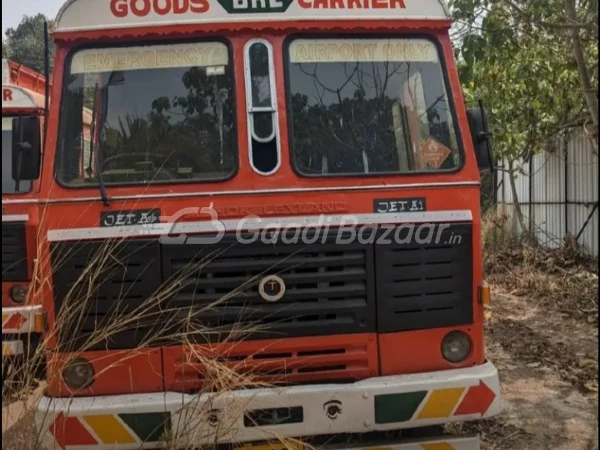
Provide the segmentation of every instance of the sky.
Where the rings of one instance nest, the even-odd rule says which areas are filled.
[[[34,15],[38,13],[44,13],[49,19],[54,19],[65,0],[2,0],[2,28],[3,36],[7,28],[16,27],[21,21],[24,15]]]

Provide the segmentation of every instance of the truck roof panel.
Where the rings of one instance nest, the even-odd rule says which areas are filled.
[[[101,0],[68,0],[58,13],[54,28],[54,33],[69,33],[83,31],[137,28],[148,28],[158,26],[189,25],[254,23],[323,21],[362,20],[388,21],[395,20],[448,20],[450,16],[445,0]]]

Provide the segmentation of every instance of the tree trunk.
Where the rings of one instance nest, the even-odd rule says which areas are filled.
[[[591,78],[585,62],[585,58],[580,35],[580,29],[574,27],[571,32],[574,58],[577,64],[580,79],[586,100],[589,112],[593,122],[594,130],[594,137],[597,138],[599,126],[598,121],[598,99],[593,88]],[[567,17],[575,24],[579,23],[576,7],[575,0],[564,0]]]
[[[515,176],[516,171],[514,167],[514,160],[509,160],[508,164],[509,168],[508,170],[510,186],[511,190],[514,209],[514,212],[521,230],[522,235],[529,241],[530,231],[526,224],[521,207],[519,201],[517,189],[516,187]]]

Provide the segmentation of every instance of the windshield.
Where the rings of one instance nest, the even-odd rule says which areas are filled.
[[[302,174],[312,176],[388,174],[447,171],[459,168],[461,160],[454,121],[436,45],[428,40],[417,39],[295,39],[288,47],[288,86],[290,94],[289,111],[291,118],[291,144],[295,169]]]
[[[57,166],[57,178],[64,184],[70,187],[99,185],[99,174],[104,185],[191,182],[221,180],[229,177],[235,172],[237,152],[235,144],[233,78],[227,45],[220,43],[204,43],[82,50],[73,55],[63,103]]]
[[[2,120],[2,194],[21,194],[30,192],[32,188],[32,182],[23,180],[19,182],[18,187],[16,182],[13,178],[12,169],[12,143],[13,117],[3,117]]]

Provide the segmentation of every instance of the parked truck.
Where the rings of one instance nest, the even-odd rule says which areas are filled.
[[[447,436],[439,431],[445,424],[486,419],[502,411],[498,372],[484,354],[484,310],[491,297],[483,275],[480,206],[480,169],[490,165],[489,142],[484,110],[465,107],[449,34],[451,19],[443,0],[69,0],[59,12],[53,34],[56,46],[54,82],[41,186],[41,297],[47,325],[48,386],[37,408],[37,424],[48,448],[89,449],[186,448],[220,445],[248,448],[390,448],[400,450],[479,450],[478,436]],[[88,144],[82,146],[86,120],[90,123]]]
[[[24,358],[35,352],[43,330],[42,307],[38,298],[31,294],[31,283],[34,276],[37,256],[38,207],[40,166],[45,107],[45,77],[32,70],[14,62],[3,58],[2,65],[2,339],[3,359],[8,358],[5,365],[15,357]],[[28,147],[20,146],[23,133],[29,137]]]

